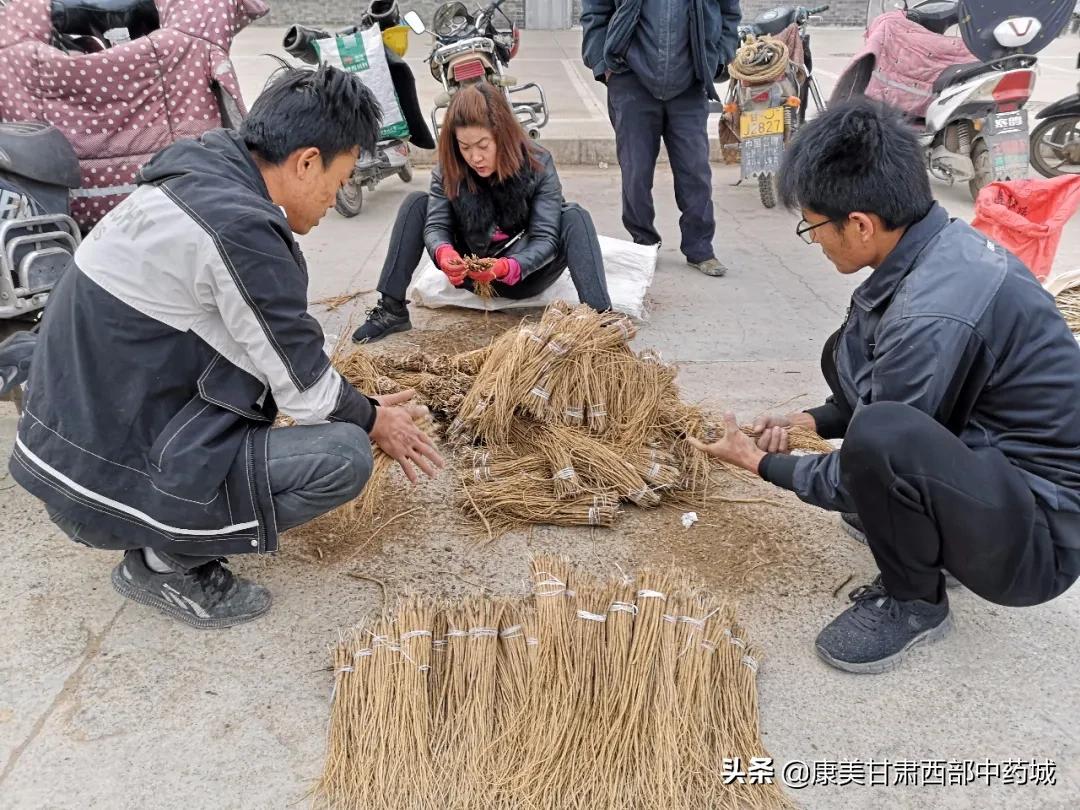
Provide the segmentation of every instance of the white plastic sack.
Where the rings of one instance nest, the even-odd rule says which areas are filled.
[[[323,63],[355,74],[374,94],[381,108],[383,116],[380,140],[408,138],[409,131],[399,105],[386,58],[381,30],[375,25],[357,33],[317,40],[315,44]]]
[[[485,300],[462,288],[455,288],[431,260],[420,265],[407,295],[411,302],[429,308],[452,306],[474,309],[498,310],[520,308],[542,308],[557,300],[576,303],[579,299],[568,270],[559,277],[554,284],[535,297],[523,299],[494,298]],[[613,309],[641,320],[646,318],[645,296],[652,282],[657,261],[658,247],[638,245],[628,241],[602,236],[598,236],[604,263],[608,289]]]

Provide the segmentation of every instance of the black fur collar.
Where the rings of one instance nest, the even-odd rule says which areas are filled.
[[[521,170],[503,182],[472,176],[476,190],[470,191],[467,182],[462,182],[457,197],[450,202],[461,229],[468,235],[470,242],[489,241],[496,227],[511,236],[528,228],[532,199],[540,178],[527,159]]]

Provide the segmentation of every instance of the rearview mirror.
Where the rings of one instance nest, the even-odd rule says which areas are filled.
[[[407,11],[403,17],[404,21],[414,33],[419,34],[425,33],[426,27],[422,19],[418,13],[414,11]]]

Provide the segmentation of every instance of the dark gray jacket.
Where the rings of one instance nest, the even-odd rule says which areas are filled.
[[[503,255],[512,256],[519,262],[522,280],[550,264],[558,253],[564,200],[560,181],[550,152],[532,143],[530,149],[540,169],[525,167],[519,175],[509,179],[493,194],[487,182],[475,178],[476,187],[471,191],[465,183],[453,201],[447,198],[440,167],[436,167],[432,173],[424,235],[426,247],[432,258],[440,245],[451,244],[463,255],[492,256],[501,245],[491,241],[497,226],[510,236],[523,235]]]
[[[853,294],[847,319],[836,342],[835,357],[846,409],[832,403],[812,411],[824,436],[841,437],[846,430],[847,414],[875,401],[905,402],[932,416],[972,448],[995,446],[1019,469],[1054,527],[1080,527],[1080,348],[1047,293],[1020,260],[962,221],[952,220],[936,203],[924,219],[912,225],[885,262]],[[771,482],[795,491],[802,500],[831,510],[856,511],[852,499],[840,481],[840,453],[797,457],[768,455],[760,471]],[[1068,542],[1080,554],[1079,535]]]
[[[631,70],[656,98],[666,100],[676,97],[696,82],[703,82],[710,98],[718,99],[713,83],[720,69],[733,58],[738,42],[737,28],[741,19],[739,0],[583,0],[581,22],[583,30],[582,58],[598,80],[603,81],[607,70],[617,73]]]
[[[281,209],[273,203],[259,170],[239,136],[228,130],[218,130],[168,146],[141,170],[140,187],[93,228],[50,297],[30,373],[29,390],[10,465],[13,478],[57,513],[94,529],[94,535],[196,556],[277,550],[278,536],[266,457],[268,431],[279,410],[301,423],[348,420],[370,431],[376,407],[336,372],[325,352],[322,328],[307,312],[308,268]]]

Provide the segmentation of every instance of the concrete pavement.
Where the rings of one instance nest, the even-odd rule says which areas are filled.
[[[381,579],[392,596],[410,589],[457,598],[481,585],[499,592],[517,592],[530,554],[551,550],[602,571],[652,560],[673,560],[710,579],[747,563],[746,544],[721,547],[703,524],[724,524],[733,514],[718,507],[702,513],[702,525],[684,532],[674,511],[630,513],[616,529],[597,532],[545,529],[516,533],[491,546],[477,547],[449,503],[449,481],[426,485],[402,499],[430,514],[398,521],[349,561],[310,563],[291,546],[275,559],[236,559],[235,568],[271,587],[276,603],[259,622],[219,632],[198,632],[116,596],[107,580],[118,555],[84,549],[63,538],[34,501],[3,476],[0,480],[0,550],[5,561],[0,588],[0,805],[1,809],[284,808],[299,805],[321,766],[331,679],[325,650],[339,629],[380,604],[380,587],[347,576],[353,570]],[[958,627],[946,641],[915,653],[900,671],[872,678],[840,674],[819,663],[811,648],[815,632],[845,606],[843,593],[874,574],[869,554],[842,534],[835,520],[763,485],[755,494],[783,501],[785,508],[764,513],[789,546],[740,596],[742,619],[767,656],[759,677],[764,742],[778,762],[826,760],[1057,760],[1057,786],[886,787],[820,786],[789,793],[804,808],[1075,808],[1080,794],[1080,717],[1075,656],[1080,642],[1080,589],[1046,605],[1021,611],[994,607],[963,591],[950,595]],[[760,208],[755,189],[733,186],[737,169],[716,166],[713,182],[720,228],[715,244],[733,271],[724,279],[703,278],[680,262],[670,173],[657,172],[658,222],[666,242],[650,297],[652,315],[636,341],[677,363],[685,396],[747,417],[790,400],[786,407],[809,407],[826,393],[816,369],[822,341],[840,323],[854,280],[838,276],[817,250],[794,237],[794,216]],[[332,213],[303,243],[311,271],[311,298],[374,287],[395,211],[408,189],[425,187],[421,171],[410,187],[390,179],[371,194],[360,217],[347,221]],[[561,173],[567,196],[589,208],[601,232],[619,236],[618,169],[565,168]],[[417,333],[394,336],[385,344],[389,350],[409,348],[424,330],[490,327],[477,313],[416,311]],[[1058,268],[1080,268],[1080,226],[1072,222],[1061,244]],[[347,311],[314,313],[336,334],[375,299],[367,292]],[[967,190],[935,185],[936,194],[957,216],[971,216]],[[265,73],[259,56],[237,56],[245,86],[256,87]],[[0,450],[7,455],[15,427],[14,409],[0,402]],[[857,33],[828,32],[837,52],[857,47]],[[561,125],[568,138],[590,124]]]

